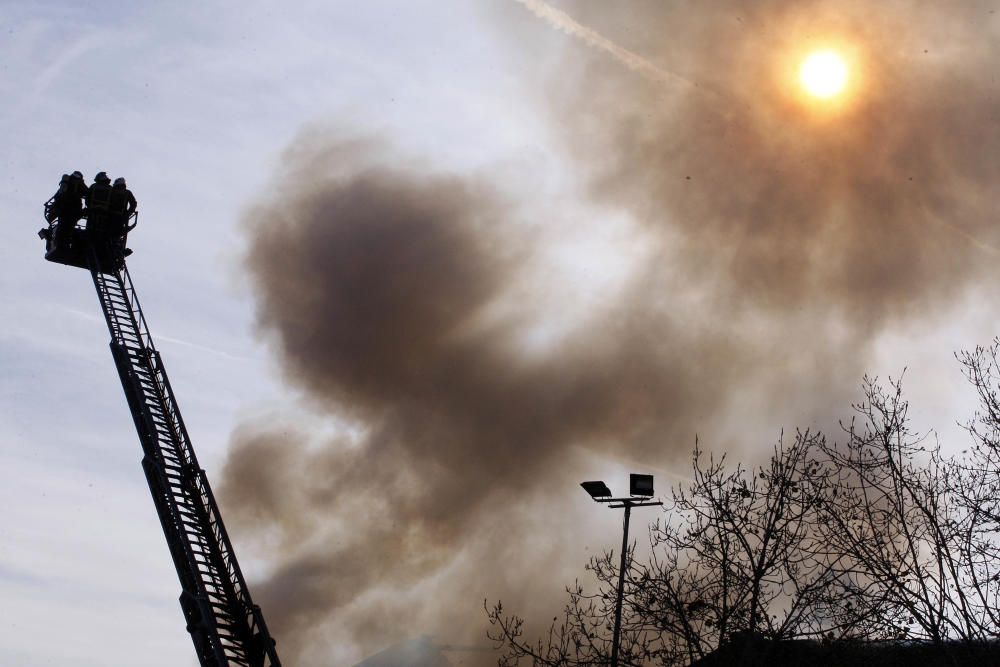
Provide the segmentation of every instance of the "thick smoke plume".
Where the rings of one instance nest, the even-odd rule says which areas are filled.
[[[524,227],[511,224],[520,209],[483,179],[435,174],[421,165],[408,164],[378,141],[347,141],[309,133],[289,153],[277,196],[250,214],[251,244],[247,261],[258,293],[260,327],[273,341],[290,382],[305,389],[312,403],[343,420],[343,434],[320,443],[283,424],[248,424],[236,432],[222,494],[241,530],[266,535],[280,554],[275,573],[258,589],[277,633],[292,658],[313,632],[334,620],[370,651],[409,629],[435,628],[454,638],[483,642],[479,604],[486,595],[509,594],[508,576],[528,584],[551,576],[533,560],[556,546],[559,529],[547,528],[547,543],[524,513],[550,490],[537,488],[542,479],[565,495],[567,467],[574,448],[652,454],[677,433],[690,445],[696,420],[713,414],[733,367],[754,365],[729,337],[698,327],[688,329],[631,295],[585,331],[566,337],[555,351],[541,356],[526,354],[520,342],[521,318],[496,316],[533,259]],[[462,576],[436,586],[429,601],[403,593],[456,564],[456,554],[470,560]]]
[[[538,324],[516,307],[540,262],[528,206],[488,175],[448,174],[402,156],[383,140],[347,140],[333,133],[306,132],[289,151],[272,200],[261,201],[248,217],[247,267],[257,295],[259,330],[272,342],[290,384],[304,391],[309,406],[336,419],[335,435],[318,436],[280,416],[243,425],[235,432],[222,490],[224,508],[241,535],[256,534],[267,547],[273,571],[254,587],[290,664],[339,664],[426,631],[453,642],[482,642],[482,597],[513,599],[519,612],[546,608],[542,592],[581,563],[559,560],[559,541],[575,529],[558,504],[587,473],[588,455],[665,465],[688,454],[697,429],[728,437],[778,428],[790,413],[805,423],[842,414],[864,368],[868,348],[882,331],[930,318],[976,281],[996,278],[994,185],[1000,170],[1000,86],[991,73],[999,53],[986,3],[941,7],[929,3],[779,2],[690,3],[648,2],[560,6],[582,26],[696,86],[644,77],[565,35],[567,56],[545,97],[556,133],[588,179],[594,200],[629,211],[654,250],[616,297],[542,354],[525,349],[524,330]],[[853,92],[835,109],[819,109],[788,86],[789,65],[809,47],[841,43],[857,65]],[[542,40],[560,34],[516,5],[508,25]]]

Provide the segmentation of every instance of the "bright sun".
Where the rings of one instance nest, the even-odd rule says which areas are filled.
[[[846,85],[848,76],[847,66],[843,58],[836,51],[826,50],[811,53],[802,61],[799,72],[800,81],[804,89],[811,95],[823,99],[830,98],[843,91]]]

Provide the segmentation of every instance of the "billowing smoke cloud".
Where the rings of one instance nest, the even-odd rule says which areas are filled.
[[[689,329],[637,296],[623,296],[602,321],[564,338],[550,354],[534,355],[524,352],[521,317],[498,316],[532,261],[530,228],[514,224],[520,208],[484,179],[443,175],[407,162],[382,143],[308,134],[289,152],[275,200],[261,204],[250,216],[251,244],[247,261],[257,292],[260,327],[273,341],[290,382],[306,390],[312,403],[343,420],[342,434],[320,443],[281,422],[247,424],[236,433],[221,493],[241,531],[267,534],[281,556],[270,580],[258,588],[286,653],[294,658],[311,633],[335,617],[341,628],[356,623],[352,638],[373,649],[404,629],[446,628],[450,640],[482,641],[481,599],[508,591],[506,579],[516,573],[521,587],[550,575],[531,563],[557,542],[522,549],[540,536],[526,517],[544,479],[565,497],[567,464],[573,448],[654,452],[673,434],[684,433],[685,448],[691,444],[695,422],[714,413],[733,368],[754,365],[728,336],[700,328]],[[423,604],[403,594],[453,563],[463,553],[473,570],[433,594],[433,604],[415,618],[406,606]],[[393,591],[394,603],[369,599],[379,591]],[[386,626],[393,613],[407,617]]]
[[[245,424],[235,432],[222,490],[227,517],[243,535],[255,534],[267,545],[273,571],[254,587],[287,659],[297,664],[338,664],[333,644],[344,647],[341,660],[380,649],[393,640],[431,631],[454,642],[482,640],[482,597],[514,598],[523,609],[544,608],[536,593],[563,574],[557,542],[574,528],[550,509],[582,475],[589,455],[665,465],[689,452],[696,429],[735,434],[795,413],[805,422],[841,415],[865,365],[868,347],[886,327],[919,322],[976,281],[996,277],[991,192],[1000,168],[1000,86],[990,74],[998,55],[985,3],[938,9],[930,4],[827,2],[648,3],[564,6],[587,29],[698,85],[666,85],[568,37],[566,65],[545,98],[568,154],[586,171],[594,200],[629,211],[654,249],[622,290],[542,354],[526,349],[524,330],[538,325],[538,312],[517,307],[530,286],[540,260],[529,208],[490,174],[450,174],[408,159],[383,140],[348,140],[334,133],[308,132],[289,151],[274,194],[249,213],[247,266],[257,295],[259,329],[272,342],[290,384],[303,390],[311,407],[337,419],[336,435],[317,436],[281,417]],[[786,86],[789,63],[810,47],[838,40],[854,62],[854,88],[837,109],[822,110]],[[538,38],[558,34],[523,9]]]

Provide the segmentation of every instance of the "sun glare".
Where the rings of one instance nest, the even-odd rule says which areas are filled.
[[[802,62],[799,71],[800,82],[806,92],[815,97],[825,99],[833,97],[842,92],[846,85],[848,77],[847,65],[844,60],[837,52],[828,50],[810,53]]]

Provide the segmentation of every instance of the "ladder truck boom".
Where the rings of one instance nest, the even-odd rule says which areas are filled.
[[[199,465],[160,355],[155,347],[125,261],[124,239],[104,239],[94,219],[88,221],[89,230],[73,224],[68,235],[64,228],[56,246],[56,223],[51,201],[45,207],[49,226],[38,233],[47,243],[46,260],[89,270],[111,338],[110,348],[143,451],[142,466],[181,587],[180,606],[201,666],[280,667],[281,663],[259,607],[252,600],[204,470]]]

